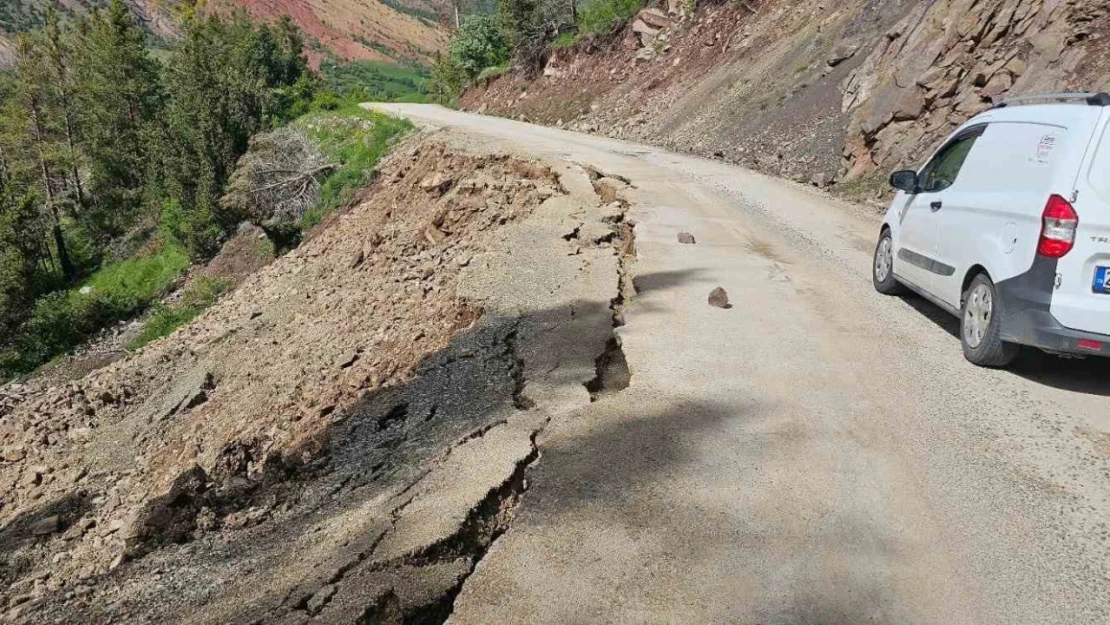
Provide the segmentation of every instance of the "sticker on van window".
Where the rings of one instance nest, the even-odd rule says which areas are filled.
[[[1048,134],[1041,137],[1037,145],[1036,156],[1036,161],[1042,163],[1048,163],[1051,156],[1057,144],[1058,140],[1057,136],[1052,134]]]

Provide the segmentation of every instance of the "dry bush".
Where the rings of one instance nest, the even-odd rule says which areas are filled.
[[[241,159],[229,182],[227,194],[220,201],[221,208],[239,219],[246,219],[259,224],[272,221],[286,222],[298,220],[319,200],[321,180],[340,166],[336,163],[329,163],[325,156],[303,132],[290,128],[282,128],[253,137],[248,151]]]

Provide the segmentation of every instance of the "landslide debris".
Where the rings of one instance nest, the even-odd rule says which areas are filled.
[[[632,244],[625,204],[607,208],[597,195],[567,194],[566,176],[590,177],[582,170],[469,152],[446,141],[413,138],[382,163],[378,180],[348,209],[327,219],[300,247],[251,276],[192,324],[79,381],[48,388],[24,386],[0,396],[0,583],[0,615],[12,622],[288,623],[443,622],[455,596],[489,546],[508,528],[527,485],[526,470],[540,455],[535,439],[553,415],[590,401],[586,387],[614,335],[611,304],[625,282]],[[571,242],[561,237],[569,228],[609,235]]]

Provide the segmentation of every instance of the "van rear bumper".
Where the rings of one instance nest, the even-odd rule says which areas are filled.
[[[1010,313],[1004,314],[1001,332],[1001,336],[1004,341],[1030,346],[1057,353],[1110,357],[1110,336],[1079,331],[1064,327],[1048,311],[1026,310],[1016,314]]]
[[[1051,314],[1052,296],[1055,289],[1057,260],[1038,256],[1028,272],[996,284],[996,291],[1000,299],[1002,316],[1001,336],[1004,341],[1035,347],[1051,352],[1110,357],[1110,336],[1071,329],[1064,326]]]

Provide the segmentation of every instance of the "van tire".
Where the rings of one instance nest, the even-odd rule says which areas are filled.
[[[884,228],[877,243],[873,260],[873,281],[875,289],[881,294],[893,296],[906,293],[906,287],[896,280],[894,275],[893,266],[894,251],[890,228]]]
[[[961,311],[960,336],[965,358],[970,362],[981,367],[1002,368],[1007,367],[1017,358],[1021,349],[1020,345],[1003,341],[1001,337],[1002,309],[994,283],[987,274],[981,273],[973,279],[963,297],[963,303]]]

